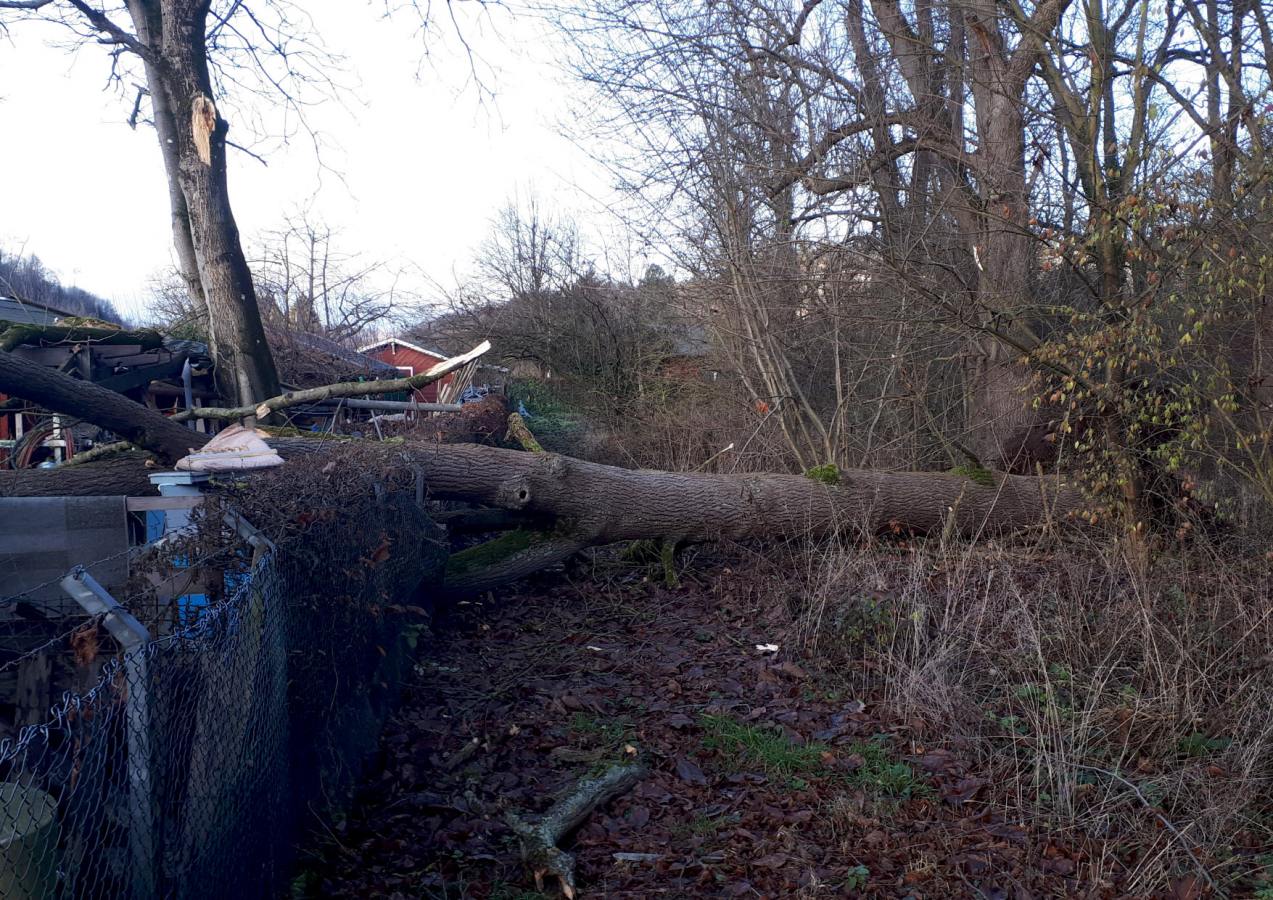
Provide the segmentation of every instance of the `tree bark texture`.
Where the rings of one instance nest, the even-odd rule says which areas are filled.
[[[858,530],[870,533],[939,533],[953,514],[955,531],[973,537],[1057,523],[1082,505],[1082,491],[1061,479],[992,474],[988,485],[957,474],[842,470],[837,485],[827,485],[801,475],[775,474],[724,475],[623,469],[552,454],[540,454],[471,445],[437,447],[410,447],[393,451],[396,458],[423,474],[431,497],[462,500],[556,518],[560,536],[596,543],[655,538],[689,542],[728,539],[811,536]]]
[[[32,469],[12,470],[0,468],[0,497],[79,496],[148,496],[158,493],[147,477],[157,469],[147,468],[147,455],[139,451],[79,465],[65,466],[54,469]]]
[[[183,277],[190,284],[189,261],[192,250],[207,311],[210,340],[219,386],[243,406],[279,394],[278,376],[261,321],[253,280],[245,258],[229,199],[226,162],[227,123],[216,110],[207,59],[205,33],[208,4],[199,0],[130,0],[129,10],[142,47],[159,136],[170,181],[170,203],[174,220],[174,237]],[[180,219],[183,201],[189,228],[183,228]],[[181,195],[178,199],[171,182],[174,172]],[[209,118],[202,127],[200,113]],[[199,146],[206,144],[206,159]]]

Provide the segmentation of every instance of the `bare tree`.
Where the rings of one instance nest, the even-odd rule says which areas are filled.
[[[147,98],[168,181],[174,240],[180,272],[192,297],[207,308],[208,333],[224,392],[244,403],[277,393],[278,378],[263,330],[254,286],[231,208],[227,178],[228,122],[224,114],[226,83],[244,83],[243,72],[254,71],[289,98],[289,81],[310,61],[303,51],[289,58],[288,33],[298,15],[284,0],[256,4],[194,0],[124,0],[103,6],[82,0],[50,0],[40,3],[6,4],[8,8],[53,18],[84,40],[94,40],[110,48],[114,77],[122,81],[136,69],[139,86],[133,121],[141,114],[143,100]]]
[[[478,249],[476,264],[481,287],[509,299],[564,288],[579,276],[583,268],[578,230],[571,219],[549,212],[538,196],[532,194],[523,202],[509,201],[497,214],[489,234]]]
[[[283,226],[260,236],[258,256],[254,263],[257,288],[266,312],[267,326],[275,315],[289,328],[321,335],[341,343],[352,340],[370,326],[382,326],[401,305],[412,302],[413,296],[400,287],[403,273],[387,263],[340,250],[340,231],[303,213],[286,220]]]

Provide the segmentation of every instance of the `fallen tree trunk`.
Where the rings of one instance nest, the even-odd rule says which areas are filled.
[[[65,345],[70,344],[115,345],[138,345],[143,350],[151,350],[163,346],[162,336],[152,328],[133,331],[76,324],[68,325],[31,325],[0,321],[0,351],[10,351],[25,344]]]
[[[622,469],[561,456],[464,445],[435,448],[407,447],[394,454],[425,477],[431,497],[462,500],[549,517],[558,523],[551,531],[518,531],[454,555],[448,566],[448,586],[477,591],[559,562],[586,545],[658,538],[670,543],[822,536],[838,533],[889,534],[955,533],[972,538],[1062,523],[1084,505],[1082,491],[1061,479],[992,474],[987,485],[958,474],[840,470],[837,484],[826,484],[798,474],[723,475]]]
[[[423,478],[431,498],[460,500],[527,514],[554,524],[542,530],[517,529],[492,542],[454,554],[448,569],[448,588],[459,591],[481,590],[544,568],[592,544],[660,538],[666,543],[818,536],[838,533],[957,534],[971,538],[1061,523],[1085,504],[1081,490],[1058,477],[1030,477],[981,472],[976,479],[956,474],[832,469],[818,473],[820,478],[783,474],[722,475],[622,469],[548,453],[532,453],[466,444],[440,445],[420,443],[392,446],[364,442],[357,446],[382,458],[368,461],[382,470],[405,469]],[[112,392],[30,364],[15,364],[7,354],[0,354],[0,388],[107,427],[172,461],[208,439]],[[30,494],[23,486],[37,476],[45,489],[56,485],[68,494],[74,483],[67,472],[58,471],[14,474],[5,479],[12,494]],[[74,467],[76,480],[95,478],[95,463]],[[285,456],[321,443],[291,439]]]
[[[77,496],[146,496],[158,493],[147,477],[158,468],[147,468],[148,454],[134,451],[129,453],[80,465],[66,465],[53,469],[27,469],[13,470],[0,468],[0,497]]]
[[[150,450],[167,461],[174,461],[207,441],[208,436],[190,430],[120,394],[95,384],[75,379],[59,371],[24,360],[6,352],[0,352],[0,392],[27,400],[51,411],[70,415],[109,430],[130,443]]]
[[[1061,479],[991,474],[987,485],[961,475],[930,472],[839,471],[837,484],[826,484],[802,475],[772,474],[725,475],[624,469],[563,456],[467,445],[408,447],[395,449],[393,456],[424,474],[431,497],[462,500],[553,517],[590,544],[657,537],[686,541],[822,534],[853,530],[874,533],[937,533],[953,518],[955,530],[965,536],[1012,531],[1058,522],[1082,503],[1081,492]]]

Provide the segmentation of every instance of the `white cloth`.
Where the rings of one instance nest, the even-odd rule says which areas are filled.
[[[282,465],[284,461],[263,439],[267,433],[236,424],[220,432],[200,450],[178,460],[174,468],[185,471],[226,471],[265,468]]]

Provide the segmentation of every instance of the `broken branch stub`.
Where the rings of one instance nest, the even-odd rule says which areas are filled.
[[[533,453],[545,453],[544,449],[527,425],[523,417],[517,412],[513,412],[508,416],[507,425],[507,433],[516,439],[525,451]]]
[[[584,779],[534,822],[528,822],[510,810],[506,815],[506,822],[520,840],[522,858],[531,867],[538,889],[542,890],[545,874],[558,878],[563,893],[568,900],[575,898],[578,890],[574,878],[575,856],[557,845],[582,825],[594,810],[632,789],[646,773],[644,767],[637,763],[623,763],[612,766],[601,775]]]

